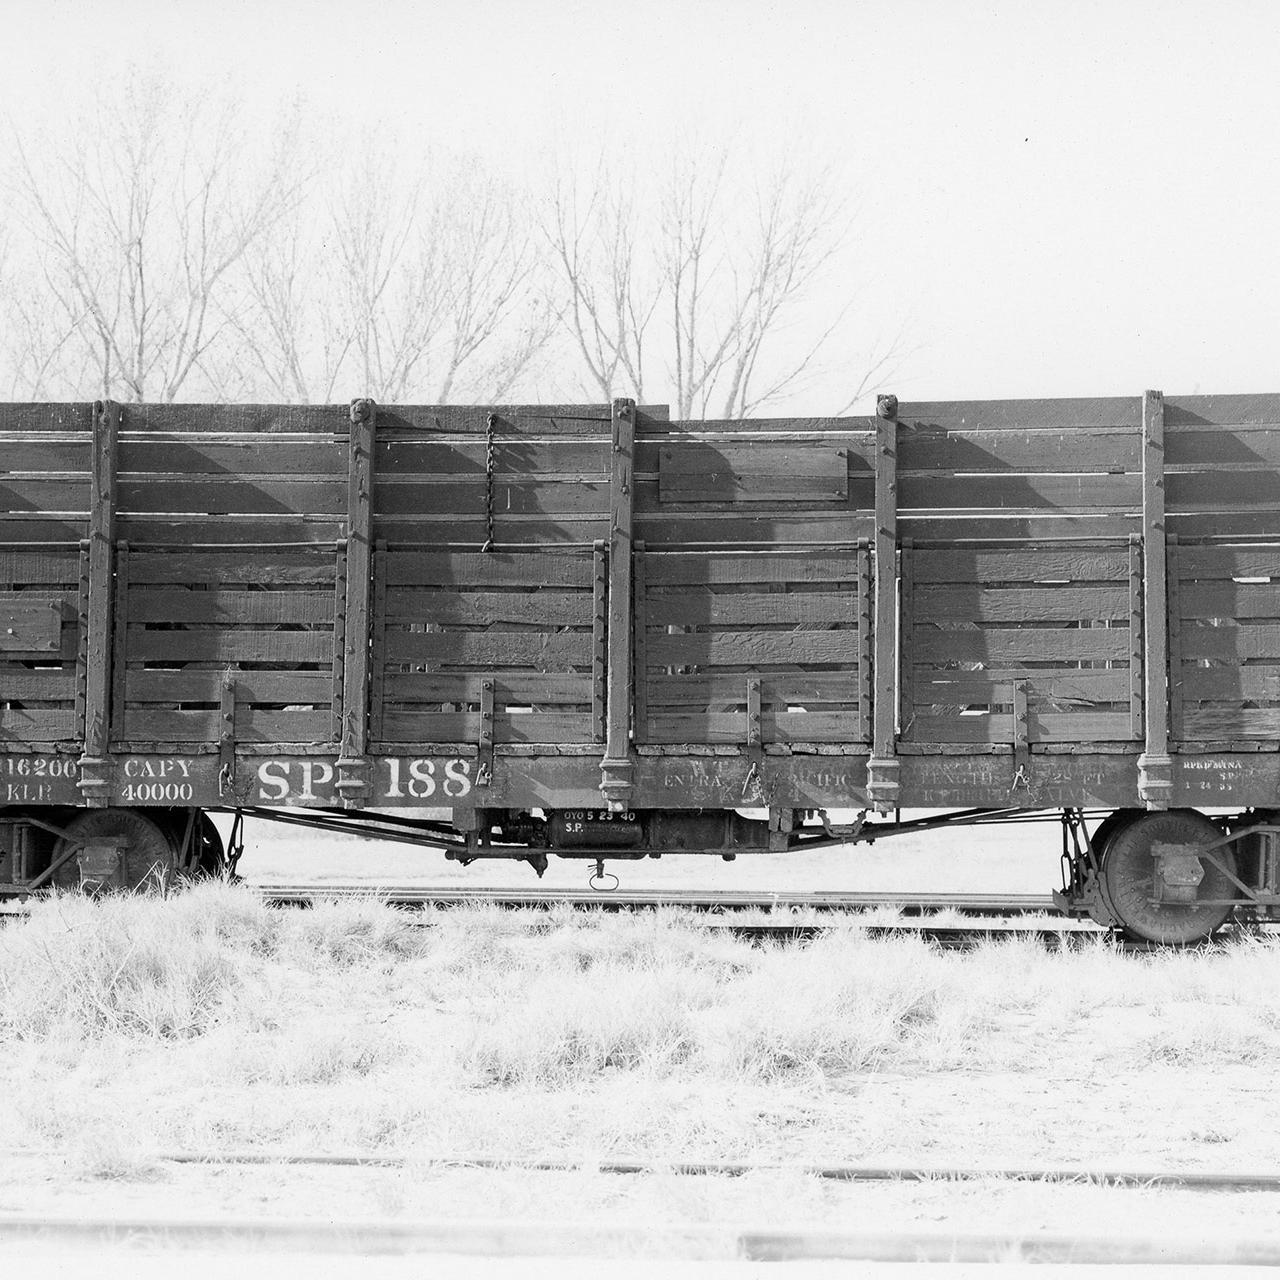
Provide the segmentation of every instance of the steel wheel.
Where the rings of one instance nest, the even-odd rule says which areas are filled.
[[[1185,809],[1146,813],[1113,832],[1103,848],[1099,885],[1103,902],[1117,923],[1130,937],[1162,944],[1180,945],[1200,941],[1212,935],[1232,916],[1235,907],[1200,903],[1238,896],[1238,888],[1212,863],[1202,861],[1204,876],[1196,891],[1196,903],[1155,903],[1156,862],[1151,850],[1156,843],[1207,844],[1221,837],[1219,829],[1199,812]],[[1217,852],[1224,866],[1234,871],[1234,859],[1228,847]]]
[[[121,836],[129,840],[124,852],[120,889],[131,891],[151,885],[162,887],[172,879],[176,863],[175,846],[170,834],[163,826],[144,813],[134,809],[98,809],[79,813],[66,825],[67,838],[58,840],[53,849],[53,861],[62,856],[71,840],[82,841],[96,837]],[[74,890],[80,888],[81,878],[78,856],[73,853],[54,875],[53,880],[58,887]]]

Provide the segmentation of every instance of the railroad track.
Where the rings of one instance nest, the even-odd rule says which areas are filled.
[[[853,893],[745,893],[657,891],[632,892],[535,889],[460,888],[347,882],[327,884],[247,886],[271,906],[306,909],[323,903],[373,901],[411,912],[428,907],[447,908],[482,904],[517,910],[537,910],[565,904],[584,910],[611,912],[670,908],[697,913],[702,928],[752,940],[780,942],[802,941],[840,929],[856,929],[869,938],[916,937],[946,949],[964,949],[989,941],[1016,937],[1037,939],[1046,946],[1064,949],[1109,937],[1126,951],[1159,950],[1152,944],[1126,941],[1089,921],[1061,918],[1031,921],[1023,918],[1054,913],[1052,898],[1038,895]],[[28,911],[25,900],[0,900],[0,922],[21,918]],[[962,923],[940,923],[933,918],[946,910],[966,918]],[[883,921],[866,915],[878,909],[897,911],[901,918]],[[736,918],[753,910],[775,917],[748,921]],[[817,914],[821,919],[789,919],[805,912]]]
[[[988,1233],[937,1231],[897,1233],[810,1228],[609,1224],[598,1220],[558,1223],[522,1220],[460,1219],[413,1221],[326,1218],[282,1220],[216,1217],[187,1219],[140,1217],[37,1216],[0,1213],[0,1244],[123,1247],[131,1251],[184,1249],[366,1255],[458,1255],[489,1258],[572,1257],[681,1257],[768,1262],[812,1260],[968,1263],[1020,1262],[1181,1266],[1237,1265],[1274,1266],[1280,1264],[1280,1237],[1211,1239],[1193,1233],[1182,1237],[1100,1236],[1096,1234]]]
[[[401,886],[351,882],[347,883],[296,885],[263,884],[251,886],[269,902],[281,905],[306,905],[318,900],[374,899],[399,907],[487,904],[511,908],[536,908],[563,904],[606,910],[632,910],[674,907],[703,912],[740,912],[749,910],[847,912],[892,907],[907,916],[919,916],[950,909],[966,916],[1015,916],[1055,912],[1054,902],[1049,895],[945,894],[908,894],[893,892],[788,892],[760,893],[709,891],[614,891],[538,889],[511,889]]]
[[[760,941],[801,941],[840,929],[857,929],[868,937],[915,936],[947,949],[963,949],[987,941],[1011,937],[1036,938],[1046,945],[1063,949],[1117,935],[1088,921],[1061,918],[1031,921],[1022,918],[1055,913],[1052,898],[1041,895],[853,893],[729,893],[714,891],[658,891],[628,892],[583,890],[463,888],[348,882],[327,884],[246,886],[272,906],[307,909],[326,902],[372,901],[407,910],[489,904],[508,909],[538,910],[566,904],[578,909],[611,912],[673,908],[698,914],[702,928]],[[0,901],[0,922],[26,915],[26,901],[12,898]],[[1127,951],[1160,950],[1156,945],[1115,939]],[[866,914],[879,909],[896,911],[901,918],[893,920],[868,919]],[[937,922],[934,917],[947,910],[967,919],[959,924]],[[734,918],[754,910],[775,918],[746,921]],[[822,919],[794,919],[806,911],[818,914]]]
[[[450,1168],[531,1172],[584,1172],[618,1176],[735,1177],[766,1173],[790,1174],[834,1182],[872,1182],[1003,1181],[1084,1184],[1096,1186],[1188,1190],[1280,1192],[1280,1170],[1134,1169],[1080,1166],[1025,1166],[882,1164],[859,1162],[813,1163],[686,1159],[654,1160],[628,1154],[603,1158],[486,1156],[462,1153],[303,1152],[242,1150],[238,1151],[159,1151],[149,1157],[158,1163],[179,1165],[380,1168]],[[55,1160],[63,1158],[54,1151],[8,1150],[0,1153],[2,1160]]]

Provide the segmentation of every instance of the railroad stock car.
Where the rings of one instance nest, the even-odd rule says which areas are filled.
[[[42,404],[0,406],[0,891],[26,894],[50,885],[108,887],[226,862],[209,810],[263,813],[438,846],[454,859],[634,858],[683,852],[735,858],[879,838],[909,830],[1060,813],[1064,854],[1059,906],[1159,942],[1195,941],[1237,913],[1263,918],[1279,909],[1280,761],[1280,395],[1122,398],[903,404],[886,395],[870,417],[684,423],[624,399],[605,406],[455,407]]]

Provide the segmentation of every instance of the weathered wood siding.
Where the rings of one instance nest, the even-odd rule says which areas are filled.
[[[85,617],[87,611],[88,563],[80,542],[88,537],[91,496],[92,406],[58,404],[0,405],[0,745],[68,741],[83,738]]]
[[[485,718],[495,743],[588,743],[600,740],[600,717],[593,714],[594,673],[599,663],[594,633],[596,580],[594,551],[416,552],[379,547],[375,557],[380,607],[375,611],[374,668],[380,674],[372,724],[374,748],[415,743],[479,743]]]
[[[649,743],[749,743],[748,708],[753,681],[759,693],[760,742],[869,742],[870,702],[868,676],[870,626],[869,551],[864,544],[809,553],[639,552],[635,625],[637,740]]]
[[[354,468],[346,406],[111,406],[112,449],[95,460],[92,405],[0,405],[0,745],[87,750],[106,678],[108,740],[115,750],[336,747],[356,716],[353,756],[438,744],[603,747],[651,746],[834,746],[865,755],[883,730],[885,759],[933,751],[1142,750],[1160,758],[1166,693],[1172,750],[1280,743],[1280,396],[1147,398],[1136,396],[1094,399],[899,404],[893,416],[671,424],[661,410],[636,410],[621,454],[616,407],[376,407],[369,473]],[[368,610],[350,634],[352,546],[370,544]],[[1152,627],[1144,597],[1166,600],[1165,627]],[[630,661],[629,688],[609,679]],[[109,494],[111,520],[90,520]]]

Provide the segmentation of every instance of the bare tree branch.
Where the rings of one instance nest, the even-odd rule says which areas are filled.
[[[91,365],[101,394],[129,400],[172,400],[179,396],[236,314],[232,270],[298,199],[302,179],[293,157],[281,148],[260,168],[248,162],[243,124],[235,104],[206,93],[180,94],[159,81],[124,82],[110,106],[77,123],[73,137],[15,138],[18,162],[13,195],[35,234],[34,254],[46,289],[69,335],[58,356]]]
[[[795,391],[816,375],[847,318],[849,303],[819,328],[812,315],[818,288],[836,269],[841,254],[850,244],[851,216],[831,174],[807,169],[790,157],[771,167],[737,147],[677,149],[665,182],[642,208],[632,195],[639,188],[603,159],[588,180],[557,177],[546,201],[542,227],[555,267],[554,298],[589,384],[605,399],[626,392],[642,399],[657,357],[665,363],[670,398],[678,418],[743,418]],[[868,378],[885,360],[875,356]]]

